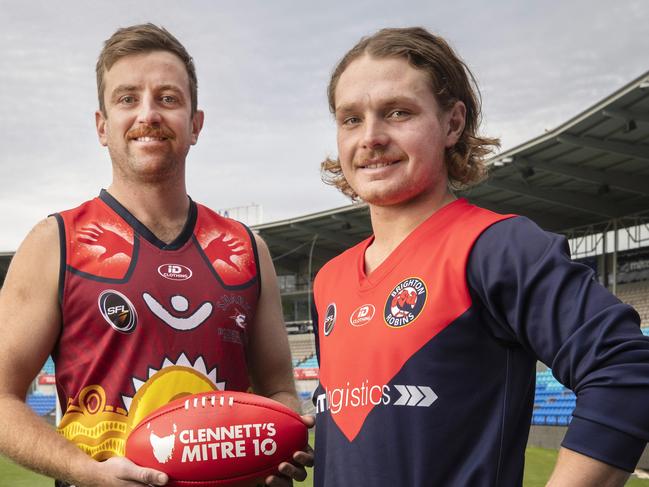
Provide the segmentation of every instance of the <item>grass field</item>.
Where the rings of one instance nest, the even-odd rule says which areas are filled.
[[[537,448],[529,448],[526,453],[526,465],[524,479],[524,487],[543,487],[545,484],[550,474],[557,456],[557,451]],[[53,481],[45,477],[33,474],[0,457],[0,486],[23,487],[53,487]],[[627,487],[649,487],[649,480],[640,480],[636,478],[632,478],[626,483]],[[303,483],[296,483],[296,487],[312,487],[312,472],[309,472],[309,478]],[[354,487],[352,486],[340,486],[343,487]]]

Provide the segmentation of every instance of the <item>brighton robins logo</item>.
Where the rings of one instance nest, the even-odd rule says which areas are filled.
[[[335,303],[331,303],[327,307],[324,320],[324,335],[326,336],[330,334],[335,324],[336,318],[336,307]]]
[[[114,290],[105,290],[98,296],[98,306],[102,316],[111,327],[116,330],[123,333],[130,333],[135,329],[137,322],[137,314],[133,305],[126,296]]]
[[[411,277],[403,280],[393,288],[388,297],[384,309],[384,318],[385,322],[389,327],[396,328],[401,328],[413,322],[419,315],[425,306],[427,295],[427,291],[425,283],[420,279],[415,277]]]

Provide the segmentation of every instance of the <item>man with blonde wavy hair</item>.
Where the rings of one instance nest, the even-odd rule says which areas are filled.
[[[536,358],[552,366],[555,376],[577,393],[577,405],[549,486],[622,486],[649,439],[649,340],[640,333],[638,315],[597,283],[591,270],[570,260],[564,238],[543,231],[524,217],[496,214],[456,198],[452,189],[469,187],[485,178],[484,160],[499,140],[478,136],[480,105],[472,74],[444,40],[421,28],[384,29],[362,40],[343,57],[332,74],[327,94],[337,128],[338,157],[322,163],[323,179],[353,199],[368,203],[374,235],[324,265],[314,281],[314,315],[321,380],[313,399],[317,409],[315,487],[362,486],[521,486],[534,394]]]

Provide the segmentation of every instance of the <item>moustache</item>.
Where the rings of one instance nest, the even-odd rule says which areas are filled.
[[[386,148],[373,148],[359,153],[355,159],[359,162],[365,162],[369,160],[377,160],[384,159],[397,160],[404,159],[405,155],[402,151]]]
[[[144,126],[139,126],[128,131],[126,135],[129,140],[138,138],[142,137],[161,138],[165,139],[174,140],[175,138],[175,134],[167,128],[163,127],[157,127],[153,126],[143,125]]]

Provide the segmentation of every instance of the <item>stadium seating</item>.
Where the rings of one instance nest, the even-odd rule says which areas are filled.
[[[44,365],[42,369],[42,373],[54,375],[55,373],[55,366],[53,360],[51,356],[48,356],[47,360]]]
[[[534,405],[532,420],[532,425],[552,425],[567,426],[570,422],[572,418],[572,413],[575,407],[576,397],[573,392],[568,389],[558,382],[553,376],[550,370],[537,372]]]
[[[43,394],[35,393],[27,396],[26,402],[38,415],[43,416],[54,412],[56,399],[55,395],[45,395]]]
[[[289,342],[293,363],[293,367],[305,367],[303,364],[305,360],[315,356],[315,340],[313,334],[298,334],[296,335],[289,335]]]
[[[317,368],[318,366],[317,358],[314,354],[296,365],[297,368]]]

